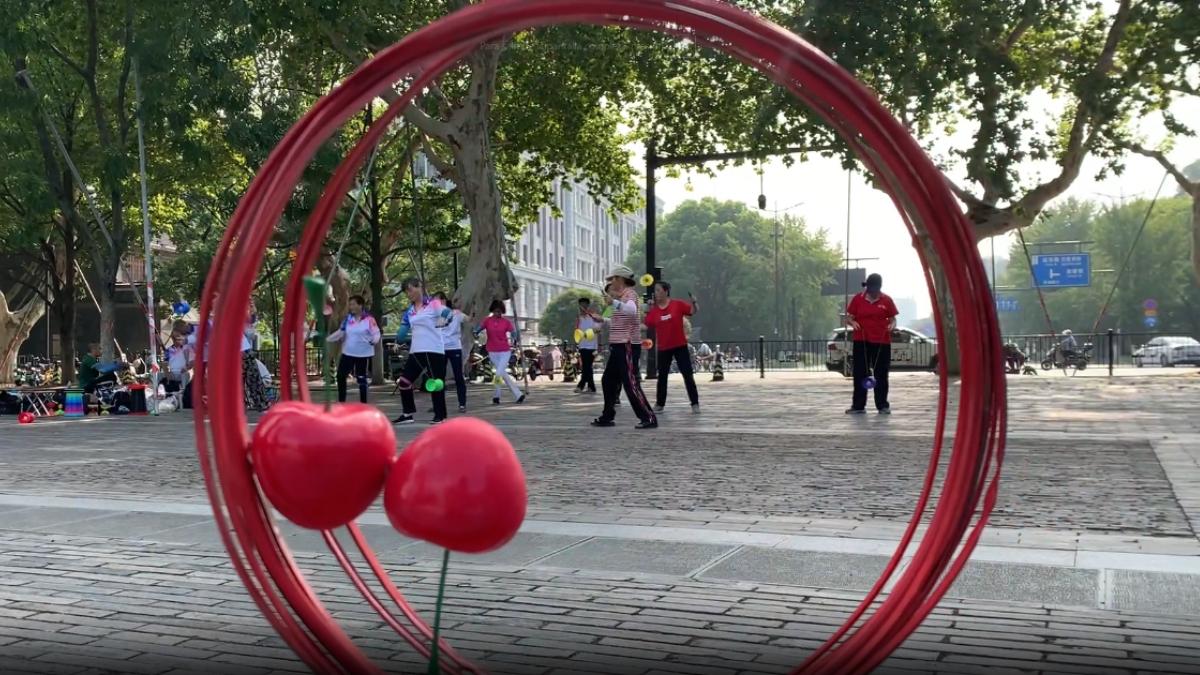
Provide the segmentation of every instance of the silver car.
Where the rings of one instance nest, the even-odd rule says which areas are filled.
[[[1154,338],[1134,351],[1133,356],[1134,363],[1138,368],[1147,365],[1159,365],[1163,367],[1173,367],[1177,365],[1200,365],[1200,341],[1190,337],[1174,336],[1163,336]]]
[[[892,332],[891,370],[928,370],[933,371],[937,370],[938,356],[936,340],[909,328],[899,327]],[[846,328],[838,328],[830,336],[827,347],[828,352],[826,365],[829,371],[841,372],[847,376],[851,374],[848,366],[847,351],[853,348],[853,344],[847,341]]]

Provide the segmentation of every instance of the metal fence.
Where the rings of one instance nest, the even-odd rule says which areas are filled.
[[[803,340],[778,340],[762,338],[749,340],[715,340],[692,344],[693,355],[698,370],[710,370],[716,354],[720,352],[723,366],[726,370],[789,371],[826,371],[843,372],[845,355],[850,346],[839,337],[835,339]],[[1074,334],[1079,350],[1091,344],[1091,366],[1107,368],[1110,363],[1114,367],[1154,366],[1163,363],[1173,365],[1170,360],[1157,352],[1135,357],[1139,349],[1161,335],[1152,333],[1078,333]],[[892,370],[935,370],[939,356],[939,345],[935,340],[906,342],[903,338],[892,342]],[[1037,367],[1064,338],[1060,335],[1003,335],[1003,343],[1016,345],[1026,356],[1030,365]],[[706,358],[703,353],[705,343],[713,355]]]
[[[311,378],[317,378],[321,376],[322,368],[323,350],[309,348],[305,350],[305,364],[306,374]],[[279,349],[262,349],[257,351],[258,358],[274,376],[278,377]]]

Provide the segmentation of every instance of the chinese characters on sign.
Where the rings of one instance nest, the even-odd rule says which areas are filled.
[[[1038,287],[1082,287],[1090,285],[1090,253],[1075,253],[1073,254],[1058,254],[1036,255],[1032,256],[1034,277]]]

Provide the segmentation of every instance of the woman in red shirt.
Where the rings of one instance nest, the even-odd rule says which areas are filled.
[[[891,357],[891,333],[895,329],[898,312],[892,299],[881,291],[882,281],[880,274],[870,274],[864,284],[865,290],[854,296],[847,308],[847,324],[853,331],[853,373],[854,387],[852,405],[845,413],[850,414],[864,414],[867,398],[867,389],[864,384],[867,377],[874,377],[874,401],[879,414],[890,414],[890,405],[888,399],[888,375]]]
[[[698,393],[693,374],[693,369],[684,326],[684,317],[693,315],[698,307],[694,299],[691,303],[670,298],[671,285],[665,281],[657,281],[654,286],[654,300],[646,314],[644,324],[655,331],[658,373],[655,410],[662,413],[666,403],[668,379],[672,363],[677,363],[685,385],[693,413],[700,413]]]

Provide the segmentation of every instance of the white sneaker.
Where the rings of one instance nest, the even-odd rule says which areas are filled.
[[[695,414],[700,414],[700,406],[697,402],[696,404],[692,404],[691,409],[694,415]]]

